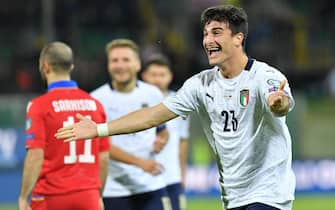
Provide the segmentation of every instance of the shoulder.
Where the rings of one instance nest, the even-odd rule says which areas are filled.
[[[110,88],[108,84],[107,83],[97,88],[90,92],[90,95],[95,98],[99,99],[104,97],[107,92],[110,92]]]
[[[184,84],[193,85],[197,85],[193,87],[196,88],[194,87],[205,86],[209,86],[212,82],[216,80],[217,78],[218,67],[212,67],[214,68],[202,70],[201,72],[194,75],[187,80],[186,81]]]
[[[27,113],[33,110],[35,111],[39,111],[41,112],[43,110],[45,110],[40,108],[41,107],[45,107],[44,104],[48,102],[50,99],[49,94],[47,93],[44,94],[31,99],[27,104],[26,111]]]
[[[162,96],[162,94],[160,90],[155,86],[140,80],[138,80],[137,83],[137,85],[140,91],[146,92],[146,93],[154,95]]]
[[[277,68],[270,65],[264,62],[259,61],[255,61],[254,66],[255,64],[255,74],[256,78],[261,79],[270,78],[274,77],[285,78],[285,75],[278,69]]]

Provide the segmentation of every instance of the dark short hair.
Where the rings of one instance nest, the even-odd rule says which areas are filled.
[[[54,71],[69,71],[72,69],[73,63],[73,56],[72,49],[66,44],[62,42],[51,42],[43,47],[40,54],[40,60],[44,60],[51,66]]]
[[[147,70],[150,67],[148,66],[155,65],[164,66],[171,70],[170,67],[170,63],[168,59],[162,55],[155,55],[157,56],[153,56],[148,59],[145,63],[143,68],[143,72]]]
[[[242,45],[244,46],[246,38],[247,38],[248,30],[248,18],[246,13],[242,8],[231,5],[219,5],[221,6],[210,7],[204,10],[201,15],[201,26],[203,30],[205,26],[205,25],[211,22],[212,21],[224,22],[228,23],[228,26],[232,32],[233,36],[234,35],[240,32],[244,34],[244,39]]]

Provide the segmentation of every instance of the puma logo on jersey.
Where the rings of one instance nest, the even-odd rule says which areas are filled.
[[[210,95],[207,93],[206,94],[207,98],[208,97],[213,101],[214,101],[214,97]]]

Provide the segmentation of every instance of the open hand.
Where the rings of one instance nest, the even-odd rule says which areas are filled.
[[[88,118],[80,114],[75,115],[81,121],[72,125],[68,126],[58,129],[56,134],[54,136],[58,139],[64,139],[65,142],[71,141],[75,140],[88,139],[94,138],[98,136],[96,123]]]

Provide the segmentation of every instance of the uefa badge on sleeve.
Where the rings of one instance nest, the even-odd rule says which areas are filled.
[[[249,101],[249,89],[242,89],[240,92],[240,104],[242,107],[246,107],[248,105]]]

